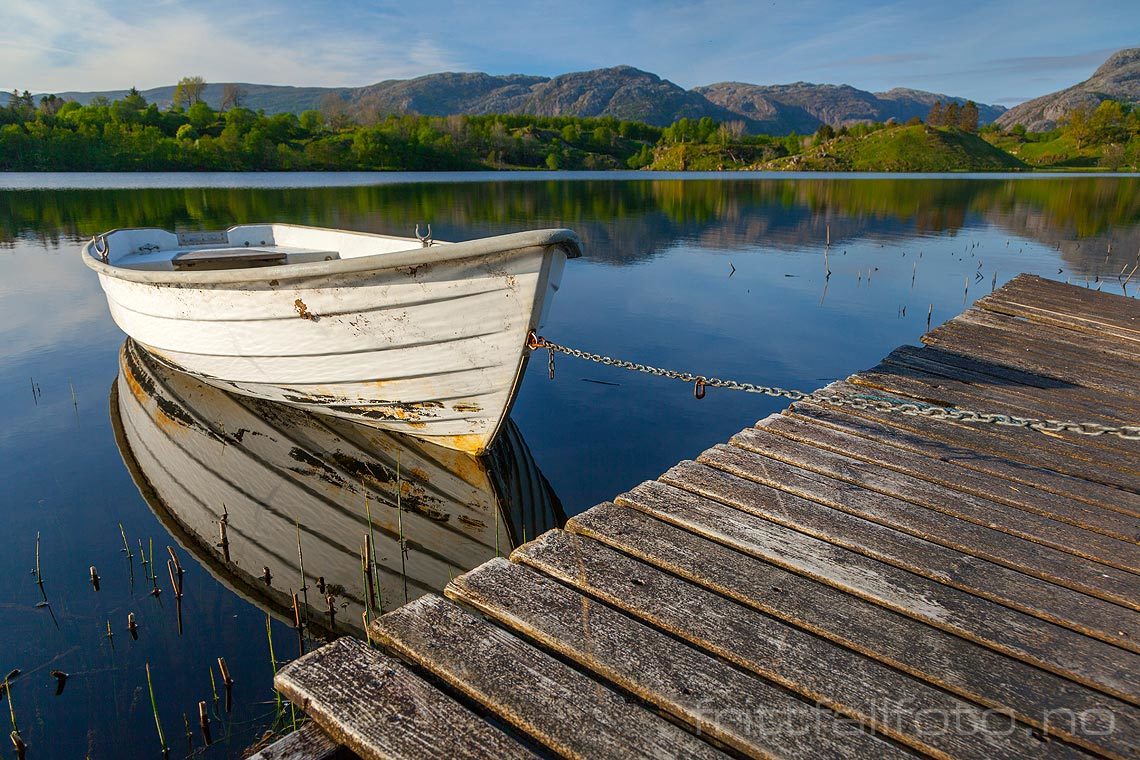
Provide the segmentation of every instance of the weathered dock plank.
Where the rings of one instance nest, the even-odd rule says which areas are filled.
[[[850,725],[835,715],[674,639],[520,565],[497,558],[453,580],[446,593],[573,660],[578,665],[648,701],[704,735],[711,736],[748,755],[813,758],[861,756],[904,757],[904,752],[870,733],[852,731]]]
[[[607,687],[514,636],[438,596],[428,595],[385,615],[374,624],[372,632],[378,641],[429,671],[495,715],[565,757],[654,757],[705,758],[720,756],[720,752]]]
[[[996,476],[1026,486],[1031,486],[1088,504],[1096,509],[1115,510],[1129,517],[1140,517],[1140,495],[1073,474],[1059,471],[1047,457],[1018,446],[1011,446],[1004,450],[995,445],[995,439],[964,427],[948,431],[947,426],[917,417],[868,413],[800,402],[793,406],[789,412],[806,422],[815,423],[954,464],[964,469]]]
[[[1060,288],[1056,282],[1031,275],[1020,275],[994,293],[983,297],[976,303],[980,308],[1014,314],[1041,323],[1080,329],[1099,334],[1140,342],[1140,303],[1134,299],[1080,288]]]
[[[877,367],[851,378],[852,384],[871,388],[892,395],[912,398],[936,405],[978,410],[1002,409],[1004,413],[1025,417],[1038,417],[1043,410],[1040,400],[1008,392],[1003,386],[978,383],[971,384],[895,363],[883,362]],[[1130,442],[1116,437],[1091,437],[1068,431],[1054,433],[1056,438],[1067,442],[1086,459],[1091,455],[1103,457],[1105,462],[1131,477],[1130,488],[1140,487],[1140,467],[1131,455]],[[1132,419],[1129,415],[1114,416],[1104,413],[1103,404],[1099,409],[1079,408],[1057,404],[1050,407],[1059,416],[1106,425],[1121,425],[1121,418]]]
[[[974,451],[976,455],[988,455],[1006,459],[1014,463],[1038,467],[1077,479],[1111,486],[1117,491],[1128,491],[1128,479],[1114,464],[1100,459],[1089,459],[1089,451],[1076,442],[1044,435],[1031,430],[1005,426],[981,426],[871,410],[854,410],[849,407],[826,407],[868,418],[894,428]],[[829,387],[836,392],[856,395],[868,393],[868,389],[850,383],[838,382]],[[1131,504],[1140,500],[1140,494],[1131,491],[1123,497]],[[797,403],[793,408],[797,410],[815,405]],[[878,397],[890,398],[892,394],[876,393]],[[894,397],[902,402],[909,399]]]
[[[802,401],[647,482],[515,550],[452,580],[443,597],[427,596],[374,620],[371,633],[386,655],[335,644],[283,669],[278,685],[301,701],[333,740],[382,755],[376,723],[391,714],[408,729],[399,740],[402,753],[442,737],[453,754],[487,754],[500,743],[519,755],[659,757],[663,756],[1027,758],[1084,755],[1136,759],[1140,749],[1140,443],[1111,438],[972,424]],[[1028,277],[1020,277],[925,337],[926,348],[900,348],[870,370],[829,386],[829,391],[1030,417],[1133,426],[1140,417],[1140,303]],[[394,664],[411,687],[372,686],[366,700],[391,701],[361,715],[358,682]],[[459,729],[439,728],[441,709],[411,710],[433,698],[460,715]],[[348,674],[348,686],[330,686],[334,669]]]
[[[822,452],[828,452],[940,486],[955,494],[966,494],[1080,528],[1084,531],[1117,539],[1134,551],[1140,525],[1135,519],[1036,487],[980,471],[964,468],[953,459],[917,454],[911,450],[826,425],[812,424],[797,415],[779,414],[766,419],[757,425],[767,433],[778,434]],[[750,428],[733,437],[732,443],[748,448],[756,446]],[[1009,512],[1009,521],[1003,525],[1018,530],[1021,517]],[[1112,564],[1116,559],[1098,553],[1091,557]],[[951,448],[936,449],[945,455],[953,454]],[[769,447],[769,456],[775,452]]]
[[[950,543],[948,529],[936,536],[911,521],[891,525],[890,518],[902,519],[925,510],[888,509],[880,503],[856,502],[856,492],[833,494],[829,504],[796,495],[792,490],[806,487],[801,482],[783,489],[760,483],[767,462],[755,461],[757,456],[734,447],[719,446],[701,455],[699,463],[681,463],[662,475],[661,481],[726,505],[956,588],[1124,647],[1140,649],[1140,613],[1061,586],[1025,572],[1043,548],[1025,552],[1025,547],[1010,546],[1010,556],[1000,563],[993,557],[983,558],[937,542],[937,538]],[[845,498],[851,512],[840,508]],[[807,485],[814,488],[819,482],[811,480]],[[1123,580],[1118,585],[1128,588]]]
[[[309,722],[297,730],[250,756],[245,760],[347,760],[349,753],[333,740],[315,723]]]
[[[724,504],[659,482],[646,482],[616,500],[761,559],[815,579],[943,629],[994,648],[1130,702],[1140,705],[1140,658],[1068,628],[1001,605],[959,589],[863,555],[741,510],[726,510]]]
[[[386,758],[438,758],[445,760],[461,756],[475,758],[533,758],[532,752],[413,673],[403,663],[351,638],[341,638],[282,667],[275,680],[276,689],[303,709],[327,735],[366,760]]]
[[[853,595],[832,586],[753,557],[635,509],[607,502],[569,520],[566,530],[594,540],[703,587],[878,660],[987,707],[998,708],[1038,728],[1104,754],[1112,754],[1112,744],[1140,747],[1140,709],[1121,701]],[[1064,714],[1067,709],[1089,717],[1088,722],[1048,721],[1048,716]],[[526,561],[522,546],[516,553]]]
[[[1126,369],[1117,367],[1109,356],[1096,352],[1084,352],[1043,336],[1041,331],[1028,329],[1016,336],[1004,331],[951,320],[923,336],[923,343],[989,357],[1033,373],[1135,399],[1140,399],[1140,387]]]
[[[1121,370],[1136,369],[1140,364],[1140,345],[1132,341],[1115,338],[1093,331],[1072,329],[1066,325],[1047,325],[1036,324],[1028,318],[975,307],[959,316],[956,321],[1005,333],[1012,339],[1027,331],[1042,335],[1050,342],[1064,347],[1067,351],[1081,353],[1091,350],[1101,355],[1114,367]]]
[[[1140,403],[1124,397],[1110,396],[1075,384],[1065,383],[983,360],[977,357],[953,353],[931,346],[924,347],[902,346],[893,351],[880,363],[879,367],[900,367],[907,370],[915,369],[936,377],[968,383],[977,388],[1001,393],[1030,402],[1039,410],[1044,408],[1068,410],[1072,416],[1082,418],[1089,413],[1119,422],[1131,422],[1140,408]]]
[[[954,543],[967,544],[973,536],[985,544],[996,544],[998,553],[1004,553],[1005,537],[985,534],[987,530],[997,531],[1100,564],[1081,563],[1067,566],[1063,554],[1052,558],[1063,572],[1076,572],[1095,586],[1103,580],[1102,564],[1130,573],[1124,576],[1123,591],[1130,597],[1136,579],[1130,577],[1140,569],[1140,547],[1130,541],[1110,538],[1058,521],[1042,517],[1034,512],[1013,508],[919,478],[907,476],[885,467],[814,446],[804,445],[774,433],[765,423],[757,428],[741,431],[729,443],[783,464],[843,483],[846,487],[823,481],[825,493],[843,498],[852,486],[866,494],[878,494],[887,498],[884,509],[898,509],[917,516],[914,522],[918,525],[932,523],[958,535]],[[914,510],[909,505],[921,506],[948,518],[943,519]],[[809,499],[820,492],[798,480]],[[1135,607],[1140,601],[1125,597],[1121,603]],[[765,473],[765,480],[779,477],[779,473]],[[959,520],[971,523],[962,532]],[[892,525],[903,525],[902,521],[892,521]],[[1099,589],[1090,593],[1100,595]]]
[[[677,577],[579,536],[553,530],[513,553],[511,560],[526,564],[690,643],[865,725],[922,751],[962,758],[1033,757],[1074,754],[1071,748],[1056,744],[1039,748],[1039,740],[1029,728],[852,651]],[[963,731],[944,732],[942,717],[954,713]]]

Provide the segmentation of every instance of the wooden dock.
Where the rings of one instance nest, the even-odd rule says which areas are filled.
[[[947,421],[799,402],[684,463],[517,549],[454,580],[441,596],[428,595],[380,617],[370,630],[374,646],[342,638],[282,668],[275,685],[333,739],[361,757],[886,757],[920,755],[943,758],[1140,757],[1140,441]],[[834,384],[830,390],[1042,418],[1134,425],[1140,420],[1140,302],[1023,275],[924,337],[925,348],[900,347],[875,368]]]

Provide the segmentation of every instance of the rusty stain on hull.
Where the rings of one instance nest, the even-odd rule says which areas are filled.
[[[463,434],[465,435],[441,436],[433,437],[431,440],[439,445],[441,445],[474,455],[478,455],[486,449],[488,436],[480,434]]]
[[[301,298],[297,298],[294,302],[294,308],[301,318],[315,322],[319,320],[318,316],[310,312],[307,306]]]
[[[151,401],[155,405],[157,414],[156,420],[164,420],[175,423],[184,427],[199,430],[215,440],[225,443],[224,439],[212,430],[199,424],[187,410],[171,401],[157,391],[154,378],[142,364],[142,359],[136,352],[135,344],[129,339],[122,352],[125,372],[124,376],[133,396],[142,404],[147,407]]]

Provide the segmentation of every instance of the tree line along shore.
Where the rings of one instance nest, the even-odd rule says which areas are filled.
[[[1034,133],[1019,125],[1005,131],[992,124],[979,127],[975,104],[935,103],[927,117],[906,122],[861,123],[835,128],[825,124],[812,135],[747,135],[743,122],[681,119],[666,127],[613,118],[545,117],[522,115],[362,115],[331,103],[317,111],[269,114],[242,107],[240,88],[229,91],[217,111],[200,98],[204,83],[199,77],[180,81],[171,106],[161,109],[134,90],[119,100],[96,99],[86,105],[49,95],[35,99],[29,92],[13,92],[0,112],[0,171],[284,171],[391,170],[420,171],[525,169],[714,171],[747,170],[943,172],[953,171],[1136,170],[1140,163],[1140,112],[1131,104],[1108,100],[1093,108],[1071,110],[1054,131]]]

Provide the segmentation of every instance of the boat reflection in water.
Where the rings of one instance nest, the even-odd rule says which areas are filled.
[[[178,542],[229,587],[272,613],[292,621],[292,591],[307,599],[310,627],[323,632],[363,634],[362,615],[371,586],[374,603],[385,611],[428,592],[438,591],[453,577],[565,521],[561,505],[535,463],[517,428],[510,420],[486,456],[478,458],[404,436],[270,402],[224,392],[164,365],[128,338],[121,351],[119,375],[111,393],[111,413],[121,454],[145,500]],[[370,534],[376,563],[371,580],[365,575],[361,552]],[[302,552],[306,590],[301,592],[298,541]]]

